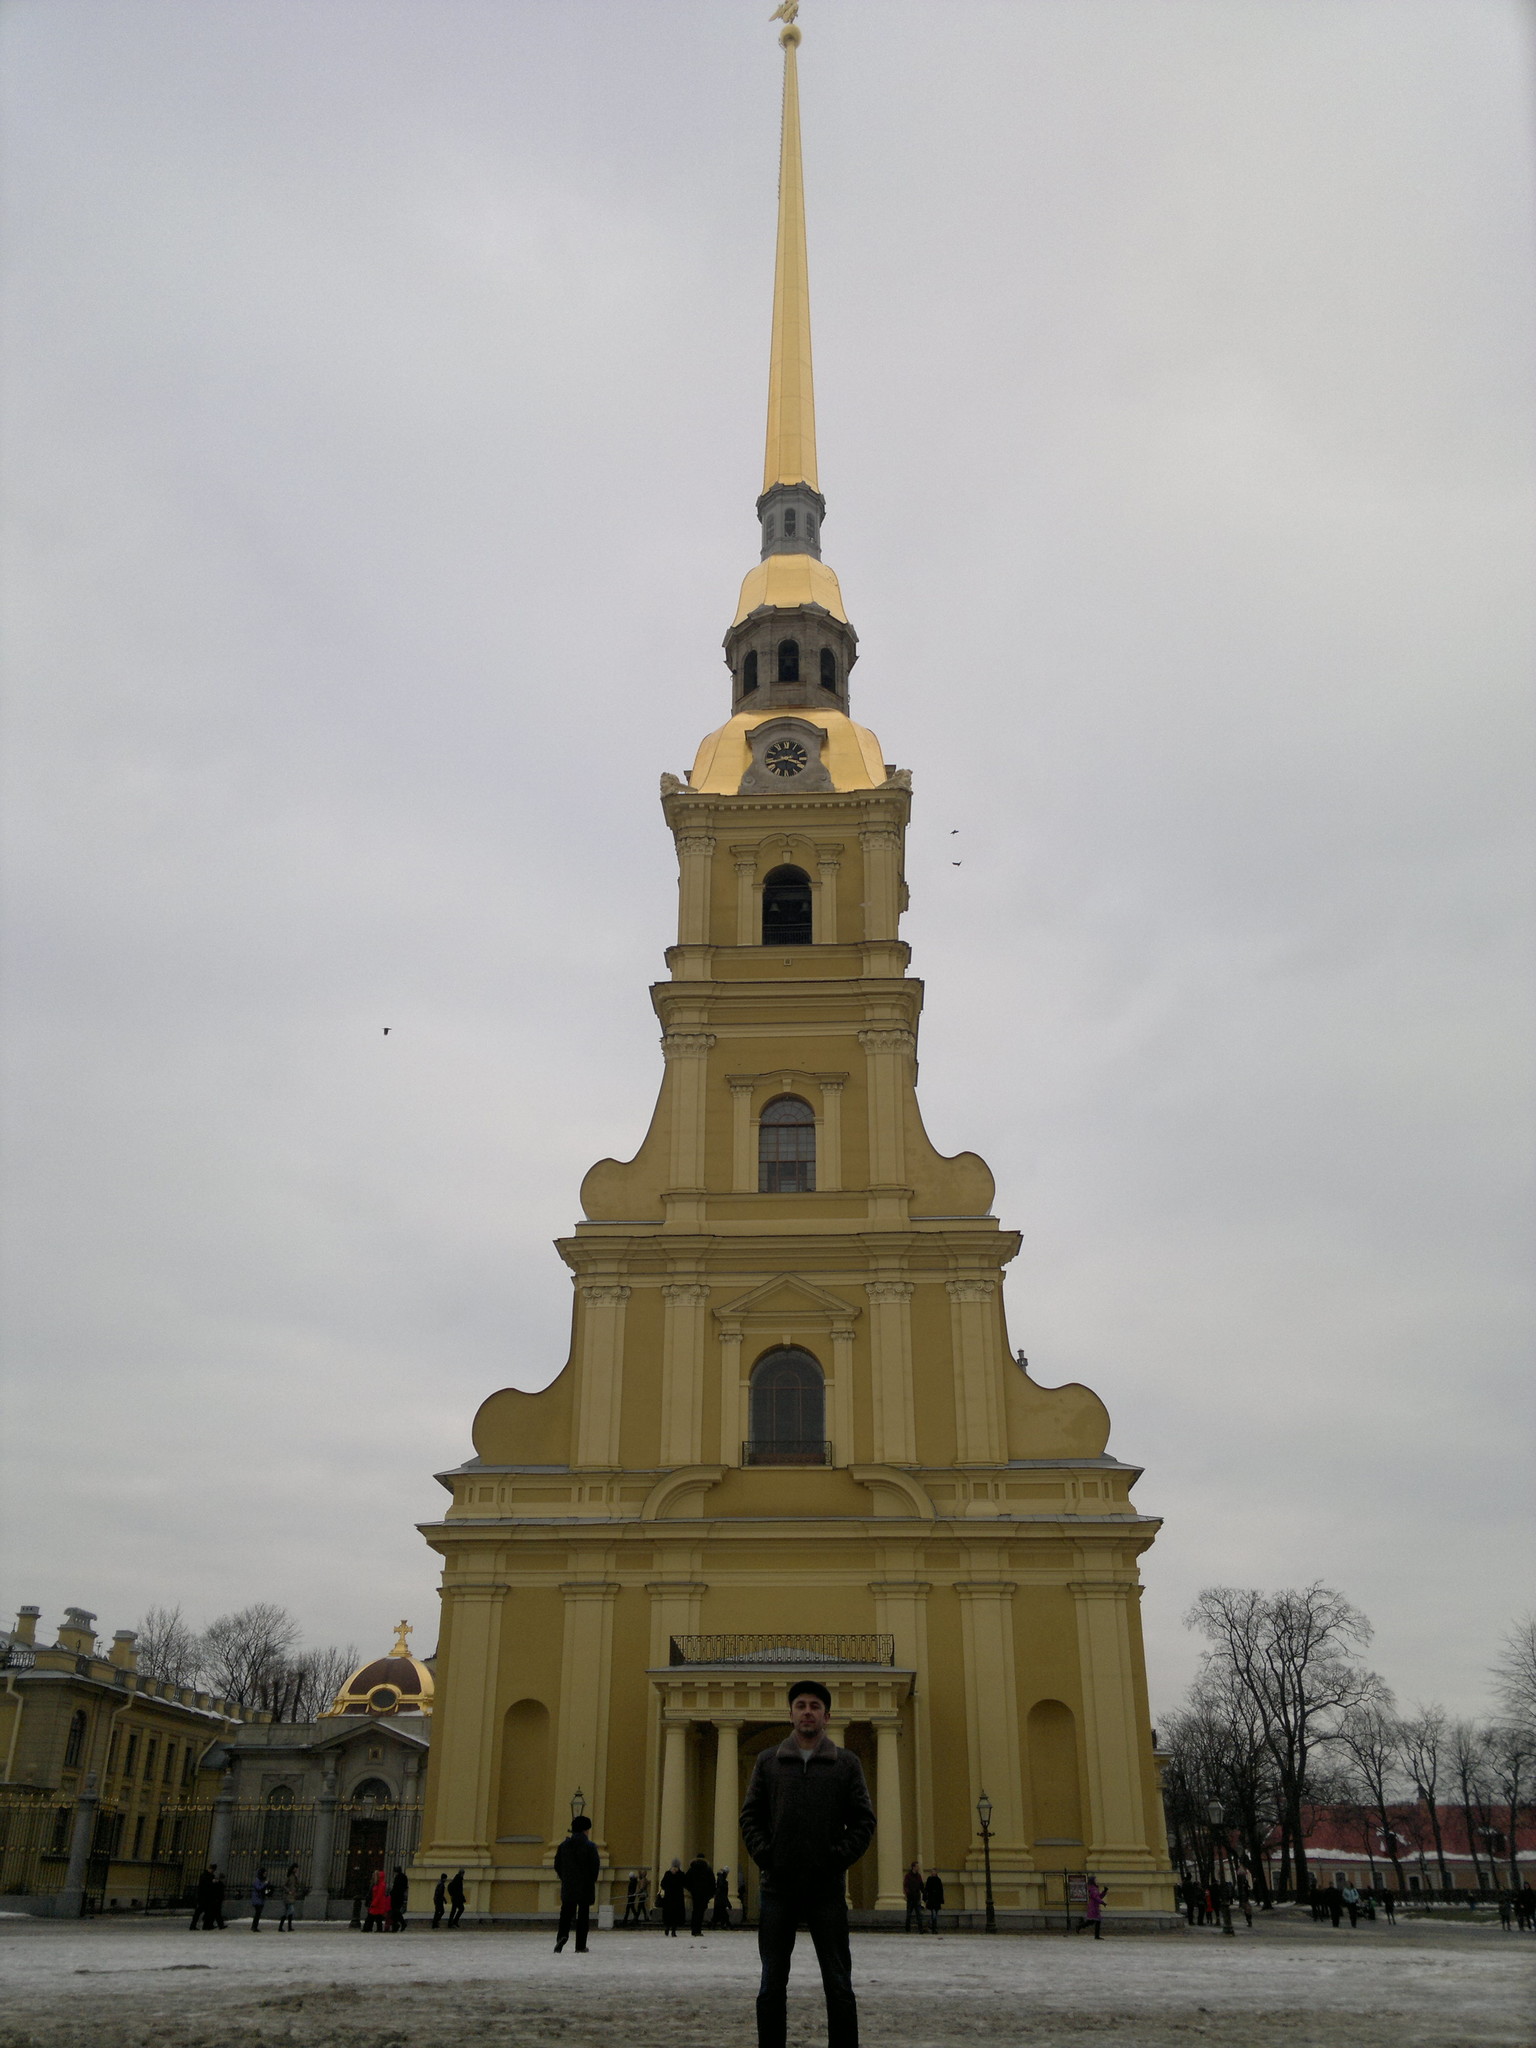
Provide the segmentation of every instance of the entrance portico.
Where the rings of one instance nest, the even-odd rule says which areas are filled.
[[[836,1743],[861,1755],[878,1819],[874,1855],[849,1875],[853,1904],[869,1913],[904,1912],[903,1738],[916,1672],[895,1667],[892,1638],[875,1635],[805,1639],[756,1635],[672,1637],[672,1663],[647,1672],[661,1705],[656,1870],[664,1871],[675,1856],[684,1864],[707,1843],[713,1869],[735,1871],[747,1862],[739,1831],[739,1812],[758,1752],[783,1740],[788,1729],[787,1686],[797,1676],[814,1676],[828,1687],[834,1701],[828,1732]]]

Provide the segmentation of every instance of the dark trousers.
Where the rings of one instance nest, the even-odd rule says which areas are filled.
[[[918,1932],[923,1932],[924,1908],[921,1895],[908,1895],[906,1902],[906,1918],[904,1931],[912,1931],[915,1925]]]
[[[702,1935],[706,1913],[711,1900],[709,1894],[694,1894],[691,1900],[690,1931],[695,1938]]]
[[[858,2048],[857,2005],[852,1985],[847,1910],[840,1879],[836,1884],[786,1893],[765,1881],[761,1889],[758,1943],[762,1967],[756,2006],[758,2048],[786,2048],[786,1993],[798,1925],[805,1924],[810,1934],[821,1971],[827,2014],[828,2048]]]
[[[588,1944],[590,1902],[584,1899],[578,1900],[562,1896],[556,1944],[557,1949],[563,1947],[568,1938],[574,1922],[577,1952],[586,1951]]]

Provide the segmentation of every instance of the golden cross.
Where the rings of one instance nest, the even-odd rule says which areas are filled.
[[[404,1656],[409,1654],[407,1638],[413,1631],[409,1622],[403,1619],[396,1624],[397,1637],[391,1654]]]

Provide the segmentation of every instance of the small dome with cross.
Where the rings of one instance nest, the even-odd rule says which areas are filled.
[[[396,1641],[390,1653],[367,1662],[351,1674],[326,1712],[328,1716],[377,1716],[404,1712],[432,1714],[434,1702],[434,1679],[428,1666],[408,1652],[409,1623],[404,1620],[397,1624]]]

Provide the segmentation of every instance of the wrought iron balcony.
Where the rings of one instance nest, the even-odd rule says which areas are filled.
[[[670,1662],[671,1666],[732,1664],[751,1665],[806,1666],[818,1664],[895,1666],[894,1635],[865,1633],[840,1634],[787,1632],[692,1635],[670,1638]]]
[[[742,1462],[744,1466],[829,1466],[832,1462],[832,1446],[831,1441],[783,1439],[767,1442],[744,1442],[742,1446]]]

